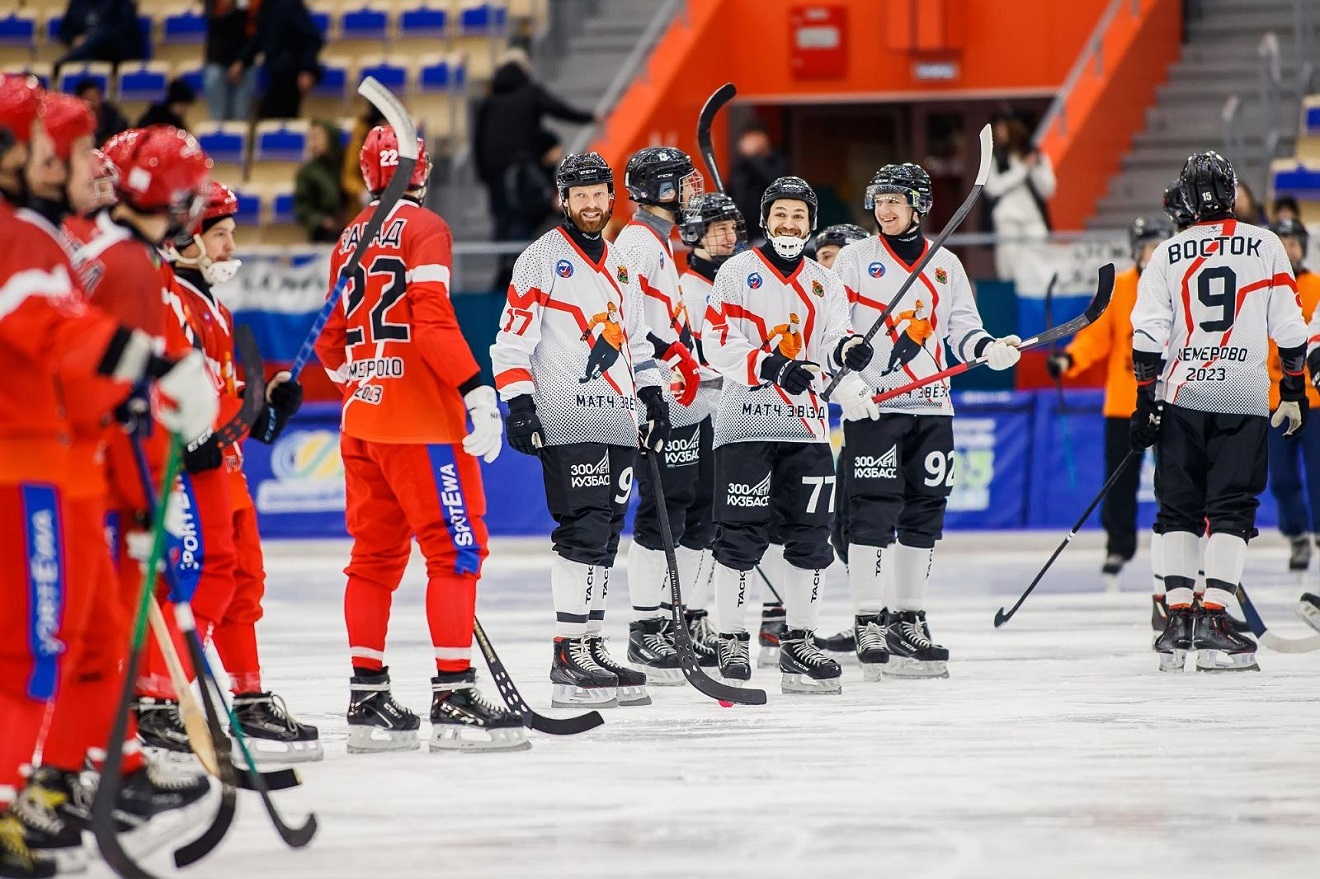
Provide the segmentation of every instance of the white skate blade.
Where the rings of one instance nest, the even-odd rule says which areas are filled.
[[[1317,631],[1320,631],[1320,607],[1303,598],[1299,600],[1296,610],[1298,616],[1311,627]]]
[[[662,668],[630,661],[629,666],[637,671],[644,673],[647,678],[647,683],[654,686],[680,686],[684,684],[684,677],[680,668]]]
[[[580,688],[570,684],[553,684],[551,706],[553,708],[571,709],[585,707],[597,709],[618,707],[617,688],[613,687]]]
[[[862,663],[859,661],[862,671],[864,680],[868,682],[878,682],[882,681],[884,675],[884,671],[889,663]]]
[[[311,762],[318,762],[324,759],[324,753],[320,739],[305,741],[281,741],[248,736],[245,740],[248,751],[257,765],[284,764]],[[246,768],[246,763],[236,738],[233,739],[232,757],[235,764],[241,768]]]
[[[948,678],[947,661],[921,661],[898,656],[891,654],[889,661],[882,666],[882,673],[885,678],[939,679]]]
[[[433,753],[448,751],[516,751],[530,749],[532,744],[526,737],[525,727],[517,727],[486,729],[482,727],[458,724],[432,724],[429,746],[429,750]]]
[[[140,860],[171,844],[177,845],[181,840],[189,839],[208,826],[218,807],[220,787],[211,783],[208,793],[195,802],[183,808],[167,810],[118,834],[118,839],[126,854],[134,860]],[[115,814],[122,822],[125,816],[116,810]]]
[[[780,652],[780,647],[761,646],[757,661],[757,668],[778,667]]]
[[[369,753],[395,751],[416,750],[420,747],[418,730],[388,730],[380,727],[368,725],[350,725],[347,746],[348,753]]]
[[[643,706],[652,704],[652,700],[647,692],[645,684],[637,686],[621,686],[617,688],[617,702],[619,707],[632,707]]]
[[[32,849],[31,853],[34,859],[41,861],[52,861],[56,866],[58,875],[87,872],[90,861],[90,855],[85,845],[57,848]]]
[[[1175,650],[1170,652],[1156,652],[1159,659],[1159,671],[1164,672],[1179,672],[1184,670],[1186,654],[1187,650]]]
[[[841,678],[815,679],[805,674],[799,674],[783,673],[781,677],[781,692],[785,694],[812,694],[833,695],[842,694]]]
[[[1198,650],[1196,661],[1197,670],[1207,672],[1250,671],[1259,671],[1255,652],[1234,654],[1229,654],[1216,650]]]
[[[1107,593],[1118,593],[1120,590],[1119,578],[1118,574],[1102,574],[1102,578],[1104,585],[1104,591]]]
[[[182,752],[164,748],[142,746],[142,753],[153,763],[167,766],[173,771],[196,772],[201,771],[201,765],[192,751]]]

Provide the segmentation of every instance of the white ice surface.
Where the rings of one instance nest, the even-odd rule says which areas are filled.
[[[1017,617],[1000,630],[992,628],[993,612],[1016,598],[1062,536],[1051,534],[953,535],[937,551],[928,607],[935,636],[951,649],[950,680],[863,682],[856,665],[845,666],[843,696],[783,696],[774,670],[756,670],[752,683],[770,691],[768,706],[723,708],[689,688],[653,688],[653,706],[608,710],[605,727],[574,738],[529,734],[534,747],[521,753],[347,755],[345,748],[348,663],[342,613],[343,542],[271,544],[267,549],[269,583],[261,639],[266,682],[304,719],[320,726],[327,758],[303,768],[304,787],[275,796],[291,823],[315,809],[322,831],[306,850],[290,851],[277,838],[254,794],[240,792],[239,819],[220,849],[185,874],[200,877],[692,877],[796,876],[975,877],[1320,877],[1320,654],[1282,655],[1261,650],[1262,673],[1159,675],[1150,647],[1149,583],[1144,552],[1123,574],[1121,594],[1100,592],[1100,544],[1088,533],[1066,552]],[[543,711],[548,704],[551,619],[547,542],[496,542],[481,588],[478,614],[526,698]],[[396,599],[388,653],[398,699],[426,718],[432,665],[423,609],[424,571],[415,557]],[[1250,552],[1246,580],[1261,613],[1283,635],[1311,633],[1291,613],[1300,589],[1286,572],[1283,544],[1264,539]],[[846,581],[836,565],[824,601],[821,631],[834,632],[850,620]],[[625,653],[627,602],[623,566],[612,579],[610,633],[616,657]],[[161,875],[176,875],[163,853],[147,862]],[[487,695],[497,694],[474,648]],[[98,862],[90,875],[110,875]]]

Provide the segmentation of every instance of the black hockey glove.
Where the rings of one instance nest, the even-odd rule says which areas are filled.
[[[212,433],[208,433],[204,439],[200,438],[187,446],[183,454],[183,465],[188,472],[194,474],[217,469],[222,465],[224,460],[223,451],[216,436]]]
[[[151,436],[153,419],[145,385],[138,385],[127,398],[114,409],[113,417],[127,435],[147,437]]]
[[[807,390],[818,373],[819,367],[809,361],[792,360],[779,353],[774,353],[764,359],[758,373],[763,380],[778,385],[791,395],[798,395]]]
[[[1055,380],[1060,380],[1067,371],[1073,366],[1074,358],[1069,354],[1065,352],[1057,352],[1049,356],[1046,362],[1046,369],[1051,378]]]
[[[268,403],[287,420],[297,413],[303,400],[303,388],[300,382],[295,379],[286,371],[281,371],[274,376],[266,389],[266,398]]]
[[[874,347],[861,335],[851,335],[843,338],[836,347],[833,357],[835,364],[853,371],[859,371],[865,368],[870,362],[874,354]]]
[[[640,428],[640,443],[643,448],[653,452],[660,452],[670,436],[671,430],[668,408],[659,387],[645,387],[638,390],[638,397],[645,406],[645,417]]]
[[[1136,407],[1130,421],[1130,443],[1133,450],[1142,451],[1152,446],[1158,441],[1161,427],[1162,408],[1163,404],[1155,398],[1154,384],[1138,387]]]
[[[510,447],[521,453],[536,456],[543,445],[543,427],[537,414],[534,399],[530,394],[524,394],[513,398],[508,404],[510,416],[504,421]]]

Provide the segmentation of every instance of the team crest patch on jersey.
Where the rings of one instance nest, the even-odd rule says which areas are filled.
[[[567,279],[573,275],[574,271],[573,264],[568,260],[562,259],[557,262],[555,269],[556,273],[559,277]]]
[[[811,290],[814,295],[823,299],[824,291],[822,284],[818,281],[812,280]]]
[[[629,284],[629,275],[627,267],[621,264],[618,268],[616,273],[618,281],[622,284]]]
[[[868,269],[868,274],[873,278],[879,278],[883,276],[886,270],[884,264],[878,261],[876,261],[869,264]]]
[[[942,268],[937,268],[935,271],[935,280],[941,284],[947,284],[948,278],[946,270]]]
[[[754,290],[759,289],[762,284],[762,278],[758,273],[754,272],[747,275],[747,283],[749,288]]]

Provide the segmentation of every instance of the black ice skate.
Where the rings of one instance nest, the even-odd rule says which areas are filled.
[[[655,686],[680,686],[684,681],[670,626],[672,621],[667,616],[633,621],[629,626],[628,661],[647,675],[648,682]]]
[[[1310,593],[1303,593],[1298,603],[1297,613],[1307,624],[1320,632],[1320,596]]]
[[[347,713],[349,733],[347,748],[349,753],[366,753],[382,751],[415,750],[420,747],[419,739],[420,717],[395,701],[390,693],[390,681],[387,668],[379,672],[354,675],[350,681],[350,703]]]
[[[1309,535],[1304,534],[1290,538],[1290,554],[1288,564],[1289,571],[1299,575],[1299,579],[1303,578],[1310,565],[1312,554],[1311,540]]]
[[[56,876],[57,866],[53,860],[45,859],[38,859],[29,846],[25,825],[7,809],[0,813],[0,877],[23,877],[23,879],[44,879]]]
[[[812,639],[813,644],[818,648],[832,653],[845,654],[850,656],[855,655],[857,641],[855,628],[849,628],[828,636],[813,634]],[[834,657],[839,660],[844,657]]]
[[[1119,575],[1127,560],[1121,555],[1114,553],[1109,553],[1105,559],[1101,571],[1102,577],[1106,590],[1110,592],[1115,592],[1119,590]]]
[[[140,697],[137,705],[138,739],[148,754],[175,764],[190,764],[194,762],[194,754],[180,713],[178,704],[176,700]]]
[[[778,664],[781,675],[781,691],[786,694],[841,694],[841,669],[838,663],[824,654],[812,641],[810,631],[803,629],[787,629],[782,636]]]
[[[744,631],[736,633],[718,633],[717,648],[721,681],[731,686],[741,686],[750,680],[751,670],[749,652],[750,635]]]
[[[246,737],[252,757],[257,762],[313,762],[322,760],[324,756],[317,728],[300,722],[289,713],[282,699],[269,691],[235,695],[233,709],[239,728]]]
[[[1153,647],[1159,658],[1159,669],[1163,672],[1180,671],[1184,668],[1186,655],[1191,648],[1194,623],[1194,615],[1192,609],[1188,607],[1168,608],[1164,629],[1155,641]]]
[[[170,767],[149,764],[122,778],[114,803],[114,816],[119,827],[119,839],[126,852],[136,860],[146,856],[181,838],[191,838],[211,821],[219,796],[219,787],[212,787],[206,775],[180,772]]]
[[[1227,611],[1222,608],[1212,609],[1201,607],[1194,613],[1192,646],[1197,652],[1197,670],[1209,672],[1259,670],[1256,660],[1256,645],[1254,641],[1233,631]]]
[[[855,655],[862,669],[864,680],[872,682],[881,681],[883,669],[890,659],[883,621],[880,614],[862,614],[856,616],[853,637]]]
[[[629,707],[649,705],[652,701],[646,688],[648,678],[646,674],[626,665],[616,662],[606,649],[605,638],[597,632],[586,636],[591,656],[600,667],[614,674],[617,679],[617,702],[620,707]]]
[[[763,605],[761,622],[758,638],[760,650],[756,666],[762,668],[777,666],[781,639],[786,627],[786,614],[783,604],[776,602],[768,602]]]
[[[885,677],[908,678],[947,678],[948,649],[932,642],[924,611],[910,611],[890,612],[886,610],[882,615],[882,626],[885,632],[886,646],[891,658],[882,671]]]
[[[689,630],[690,636],[699,666],[705,668],[713,668],[718,666],[718,655],[717,650],[718,634],[710,621],[708,611],[704,609],[684,610],[684,618]]]
[[[587,638],[583,636],[575,638],[555,637],[550,679],[552,684],[552,697],[551,706],[555,708],[612,708],[618,706],[617,695],[618,679],[617,675],[598,664],[592,654]]]
[[[439,673],[432,679],[431,734],[429,746],[431,752],[473,750],[527,750],[530,746],[521,715],[496,706],[486,700],[475,686],[475,671],[470,668],[461,672]]]
[[[83,845],[83,832],[88,826],[90,802],[85,794],[78,774],[42,766],[34,772],[9,809],[9,813],[22,824],[27,845],[32,856],[38,860],[54,862],[60,873],[82,872],[88,868],[88,851]],[[11,876],[0,865],[0,876]]]

